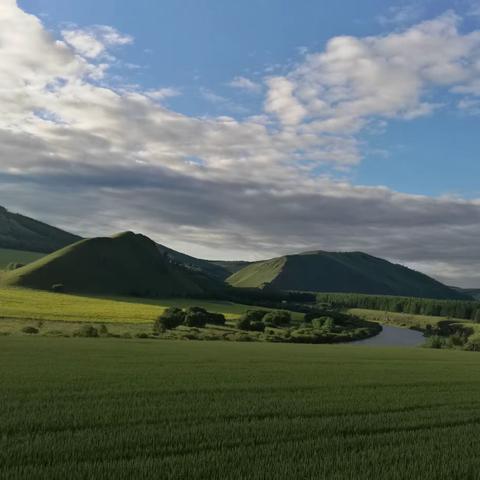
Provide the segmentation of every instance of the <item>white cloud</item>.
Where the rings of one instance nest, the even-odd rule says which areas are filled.
[[[260,93],[262,89],[261,85],[245,77],[241,76],[237,76],[231,81],[230,81],[228,85],[234,88],[245,90],[252,93]]]
[[[287,78],[283,77],[272,77],[267,80],[268,92],[267,98],[265,104],[265,111],[276,115],[284,125],[297,125],[303,120],[307,113],[306,109],[298,100],[294,95],[295,84]]]
[[[349,36],[335,37],[328,42],[325,51],[307,55],[304,62],[286,76],[270,79],[267,83],[269,89],[266,106],[267,111],[277,115],[282,123],[293,125],[301,123],[311,129],[324,124],[338,124],[338,131],[344,131],[345,124],[356,128],[367,120],[378,118],[402,118],[409,119],[430,114],[442,105],[431,101],[429,95],[437,91],[476,94],[480,94],[478,78],[480,71],[480,31],[463,34],[459,32],[458,26],[460,19],[454,14],[449,12],[437,18],[418,24],[404,31],[382,36],[360,38]]]
[[[458,103],[458,107],[460,110],[472,115],[480,115],[480,99],[468,98],[467,98],[460,100]]]
[[[401,26],[412,23],[420,19],[424,12],[424,7],[419,3],[413,3],[409,4],[389,7],[386,13],[378,16],[377,20],[380,24],[384,26],[397,25]]]
[[[98,25],[84,29],[80,29],[62,30],[62,35],[67,43],[71,46],[81,55],[89,59],[95,59],[106,53],[108,47],[122,46],[133,42],[133,37],[122,34],[112,27],[104,25]]]
[[[435,89],[457,89],[458,100],[475,99],[474,86],[478,76],[480,33],[460,34],[457,19],[452,13],[415,26],[404,32],[369,38],[339,37],[331,40],[324,51],[307,55],[302,63],[287,75],[266,78],[265,114],[240,121],[232,117],[198,118],[168,110],[159,101],[178,92],[169,87],[152,91],[118,90],[91,80],[102,73],[98,60],[106,56],[107,47],[129,42],[105,31],[96,37],[105,48],[70,46],[48,34],[37,17],[24,13],[11,0],[0,5],[0,188],[3,203],[33,213],[47,211],[55,223],[89,234],[108,233],[116,229],[135,228],[171,245],[197,243],[214,254],[250,256],[253,251],[270,254],[316,247],[328,249],[359,249],[409,262],[445,262],[456,268],[465,267],[465,278],[479,278],[471,259],[480,257],[477,239],[480,234],[480,201],[421,197],[397,193],[385,188],[360,187],[313,174],[317,167],[329,163],[340,168],[360,161],[358,134],[375,119],[405,118],[432,113],[439,106],[427,95]],[[228,108],[228,100],[206,89],[203,93],[222,108]],[[467,96],[458,89],[472,89]]]
[[[161,88],[154,90],[150,90],[146,92],[146,95],[151,98],[157,100],[163,100],[168,98],[175,97],[181,95],[181,91],[179,89],[171,87],[163,87],[165,88]]]

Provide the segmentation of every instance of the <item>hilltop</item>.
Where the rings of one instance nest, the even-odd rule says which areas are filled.
[[[466,299],[467,296],[446,286],[426,275],[403,266],[360,252],[333,252],[317,251],[294,255],[290,255],[253,263],[231,275],[227,280],[229,284],[235,287],[263,288],[267,287],[282,290],[312,291],[323,292],[349,292],[372,294],[409,296],[431,298]]]
[[[81,237],[64,231],[28,217],[18,214],[9,212],[6,208],[0,206],[0,248],[36,252],[50,253],[61,248],[78,241]]]
[[[219,292],[223,288],[221,284],[199,273],[190,271],[169,261],[158,249],[156,244],[147,237],[129,231],[112,237],[101,237],[83,240],[57,251],[23,267],[3,274],[2,281],[3,285],[18,286],[49,290],[56,284],[62,284],[67,292],[154,297],[181,296],[201,296]]]

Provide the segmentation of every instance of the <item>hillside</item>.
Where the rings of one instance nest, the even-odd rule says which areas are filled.
[[[79,240],[80,237],[22,215],[10,212],[3,207],[0,207],[0,248],[37,252],[49,253],[64,247]]]
[[[21,264],[25,265],[40,258],[45,255],[42,253],[8,249],[0,248],[0,270],[1,270],[7,267],[11,264]]]
[[[205,274],[222,281],[226,280],[229,276],[249,264],[249,262],[243,261],[220,261],[200,259],[174,250],[158,243],[158,249],[175,262],[185,266],[186,268],[199,271]]]
[[[226,282],[235,287],[250,287],[257,288],[268,287],[285,290],[329,292],[343,292],[394,295],[436,298],[467,299],[465,295],[452,289],[425,275],[400,265],[360,252],[332,252],[319,251],[293,255],[289,255],[251,264],[230,276]]]
[[[3,274],[1,283],[5,285],[27,287],[46,290],[50,290],[54,284],[63,284],[66,292],[155,297],[182,296],[204,296],[222,289],[222,285],[198,273],[192,272],[169,262],[167,258],[159,252],[155,243],[143,235],[126,232],[113,237],[102,237],[83,240],[57,251],[19,269]]]

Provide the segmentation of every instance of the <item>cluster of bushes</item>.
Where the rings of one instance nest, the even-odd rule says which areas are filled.
[[[39,333],[39,329],[35,327],[31,326],[26,326],[21,329],[21,330],[23,333],[30,334],[37,334]]]
[[[282,310],[269,311],[261,310],[249,310],[241,316],[236,323],[236,327],[241,330],[263,332],[266,327],[283,327],[291,325],[292,318],[290,312]]]
[[[473,320],[480,323],[480,302],[465,300],[442,300],[422,298],[408,297],[387,296],[360,294],[320,293],[316,297],[317,303],[325,303],[329,304],[334,308],[360,308],[422,315],[452,317]]]
[[[175,307],[170,307],[164,311],[162,315],[158,317],[154,324],[154,332],[163,332],[170,329],[173,329],[181,325],[202,328],[207,324],[222,325],[226,324],[224,315],[219,313],[209,312],[205,309],[201,307],[190,307],[186,310]]]
[[[97,327],[90,325],[83,325],[77,330],[73,332],[73,337],[79,337],[94,338],[102,336],[111,336],[105,324],[102,324]]]
[[[305,315],[304,320],[299,329],[291,331],[291,336],[290,341],[294,343],[336,343],[362,339],[370,337],[377,334],[381,331],[381,326],[377,323],[364,320],[354,316],[335,311],[329,311],[319,316],[315,313]]]
[[[463,335],[456,333],[448,336],[433,335],[427,338],[425,342],[424,346],[428,348],[441,349],[461,349],[469,351],[480,351],[480,337],[470,338]]]

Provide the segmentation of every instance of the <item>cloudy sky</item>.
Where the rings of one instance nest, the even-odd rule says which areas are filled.
[[[451,284],[480,287],[480,0],[426,0],[422,1],[354,0],[247,0],[240,2],[217,0],[101,0],[0,0],[0,204],[88,237],[132,228],[176,249],[204,258],[255,259],[304,250],[360,250],[417,268]]]

